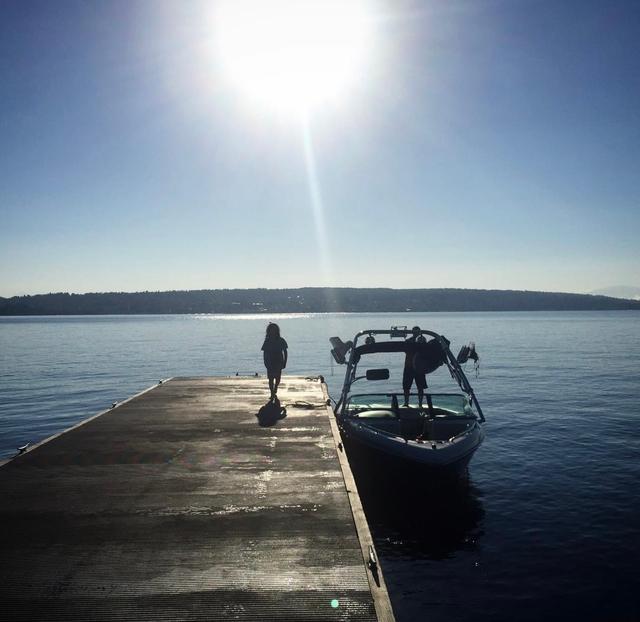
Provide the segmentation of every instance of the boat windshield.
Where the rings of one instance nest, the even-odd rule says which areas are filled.
[[[404,399],[404,394],[396,394],[390,393],[388,394],[374,394],[352,395],[348,400],[346,407],[346,411],[351,413],[362,412],[370,410],[387,410],[391,411],[393,407],[393,399],[394,394],[400,405]],[[431,398],[433,408],[446,413],[447,415],[468,416],[473,414],[472,410],[468,397],[462,394],[453,394],[436,393],[432,394],[428,394]],[[409,404],[410,407],[419,408],[418,397],[416,394],[411,394]],[[423,409],[427,409],[427,400],[425,395]]]

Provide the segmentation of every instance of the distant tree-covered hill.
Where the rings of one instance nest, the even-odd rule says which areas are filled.
[[[617,298],[640,300],[640,287],[630,286],[611,286],[590,292],[591,294],[598,295],[602,295]]]
[[[126,293],[122,292],[77,294],[61,293],[0,298],[0,315],[165,314],[220,313],[339,312],[522,311],[565,310],[618,310],[625,309],[640,310],[640,301],[619,299],[598,295],[503,290],[447,289],[333,288],[301,288],[297,289],[233,289]]]

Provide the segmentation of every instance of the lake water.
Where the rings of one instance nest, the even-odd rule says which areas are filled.
[[[481,356],[480,376],[466,370],[485,413],[487,438],[471,462],[469,481],[449,493],[436,494],[419,483],[394,500],[366,491],[363,499],[398,621],[593,620],[640,621],[640,495],[640,314],[633,312],[542,312],[538,313],[374,314],[281,315],[276,318],[290,347],[289,373],[324,374],[332,394],[337,395],[345,368],[330,365],[328,336],[351,338],[359,329],[418,324],[448,336],[454,352],[473,339]],[[210,375],[262,371],[260,348],[268,316],[254,316],[139,316],[0,318],[0,458],[13,455],[18,445],[43,439],[169,376]],[[443,379],[433,376],[434,388]]]

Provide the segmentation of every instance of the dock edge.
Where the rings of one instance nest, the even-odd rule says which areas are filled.
[[[372,597],[377,617],[380,622],[396,622],[382,570],[354,478],[341,438],[334,412],[330,404],[330,398],[326,382],[321,379],[321,386],[326,406],[326,410],[330,423],[332,433],[355,525]],[[375,574],[370,565],[370,549],[375,553],[376,565]]]

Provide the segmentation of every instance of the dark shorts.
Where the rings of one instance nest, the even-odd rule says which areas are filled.
[[[273,378],[281,376],[282,371],[281,367],[270,366],[268,367],[267,368],[267,376]]]
[[[416,387],[420,390],[424,390],[427,386],[426,378],[426,374],[422,373],[418,373],[412,368],[404,368],[402,385],[403,387],[403,391],[410,391],[413,381],[415,380]]]

